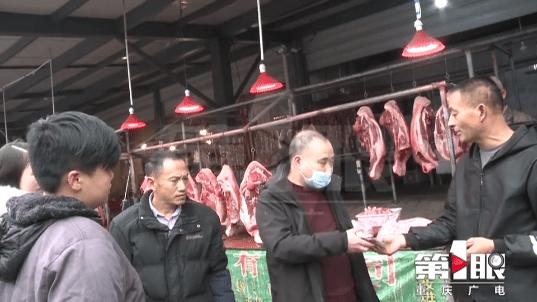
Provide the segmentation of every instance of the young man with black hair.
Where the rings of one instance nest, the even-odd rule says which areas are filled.
[[[41,119],[31,125],[27,137],[30,161],[35,177],[46,194],[27,194],[9,200],[7,206],[8,212],[0,218],[0,301],[144,301],[143,287],[137,274],[111,236],[100,226],[95,208],[107,200],[113,175],[112,169],[119,160],[120,150],[118,139],[114,131],[98,118],[78,112],[65,112]]]
[[[140,275],[144,285],[147,301],[162,301],[173,302],[178,301],[229,302],[234,301],[230,275],[227,269],[227,259],[224,249],[219,218],[213,210],[199,203],[188,200],[186,192],[189,172],[185,155],[179,151],[160,151],[153,154],[146,165],[146,175],[151,189],[144,194],[141,201],[119,215],[112,222],[110,231]]]
[[[479,285],[479,289],[468,296],[468,287],[464,288],[464,293],[456,294],[456,301],[506,301],[513,302],[532,301],[537,295],[537,213],[537,130],[521,125],[514,130],[509,127],[503,115],[503,100],[500,90],[489,77],[476,77],[462,83],[448,92],[447,99],[450,112],[449,125],[463,142],[472,144],[469,153],[464,155],[457,163],[456,172],[448,193],[448,205],[443,215],[426,227],[411,228],[408,234],[395,236],[386,236],[384,253],[391,254],[402,248],[407,247],[418,250],[451,244],[453,240],[467,240],[467,255],[496,253],[505,253],[505,296],[497,295],[493,285]],[[454,286],[454,294],[458,292]]]

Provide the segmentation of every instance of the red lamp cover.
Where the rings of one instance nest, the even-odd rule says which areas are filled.
[[[250,94],[256,95],[257,94],[273,92],[277,91],[283,88],[284,88],[284,84],[277,80],[273,78],[265,72],[261,72],[260,74],[253,85],[251,86],[250,90]]]
[[[445,45],[443,43],[427,34],[422,30],[417,30],[414,36],[404,49],[402,55],[404,57],[411,58],[427,56],[435,54],[440,52],[445,49]]]
[[[180,114],[190,114],[203,112],[206,109],[201,105],[199,104],[191,98],[188,92],[185,92],[185,96],[181,102],[175,107],[175,113]]]
[[[142,129],[146,127],[146,123],[139,119],[134,113],[130,113],[128,117],[126,119],[121,125],[120,129],[123,131],[137,130]]]

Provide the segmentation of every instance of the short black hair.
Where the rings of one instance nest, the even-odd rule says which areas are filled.
[[[112,169],[119,160],[121,150],[118,137],[114,130],[97,117],[88,115],[81,112],[70,111],[48,116],[47,118],[38,120],[30,125],[30,129],[27,135],[30,162],[35,176],[42,189],[50,193],[54,193],[59,189],[60,183],[65,174],[72,170],[79,170],[88,174],[93,174],[97,168]]]
[[[455,86],[449,90],[449,93],[459,92],[467,97],[467,99],[471,104],[476,105],[481,103],[485,104],[489,107],[501,111],[504,107],[504,101],[500,90],[496,83],[489,78],[491,77],[481,76],[468,79]]]
[[[0,150],[0,185],[5,186],[9,186],[19,188],[20,180],[24,170],[27,166],[29,162],[28,155],[28,144],[22,141],[18,140],[5,144]]]
[[[167,159],[178,160],[182,160],[188,167],[187,154],[184,150],[173,150],[175,151],[167,150],[161,150],[152,154],[148,161],[145,165],[145,174],[148,176],[155,176],[159,174],[162,168],[163,162]]]

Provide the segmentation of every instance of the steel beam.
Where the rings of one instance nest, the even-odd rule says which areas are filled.
[[[89,53],[95,50],[111,40],[105,37],[85,39],[58,57],[54,59],[54,71],[58,71],[72,64]],[[128,24],[128,28],[133,28],[140,24],[146,19],[159,13],[165,8],[169,6],[172,2],[168,0],[146,0],[144,3],[127,13]],[[32,76],[18,83],[18,84],[6,91],[6,98],[12,98],[32,87],[50,76],[50,70],[40,70]],[[13,110],[17,110],[26,106],[28,102],[24,102],[15,107]],[[122,21],[122,17],[113,21],[119,25]],[[1,25],[10,22],[2,22]],[[18,23],[24,23],[19,20]],[[38,26],[37,23],[32,26]]]
[[[220,106],[221,106],[233,103],[233,84],[231,72],[231,66],[229,54],[230,50],[230,41],[226,39],[213,39],[208,42],[211,56],[213,87],[213,93],[215,102]]]

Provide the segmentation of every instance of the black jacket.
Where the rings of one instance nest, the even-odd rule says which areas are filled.
[[[333,176],[333,180],[325,192],[336,221],[338,231],[311,234],[304,211],[293,191],[292,186],[285,177],[271,184],[261,195],[256,208],[256,217],[261,237],[267,251],[267,261],[271,283],[272,299],[276,302],[302,302],[319,302],[325,300],[320,264],[320,258],[345,253],[347,248],[347,239],[345,230],[352,228],[351,221],[342,204],[343,201],[339,193],[340,178]],[[361,302],[378,301],[374,288],[370,279],[363,254],[349,254],[357,295]]]
[[[169,302],[184,301],[198,301],[202,302],[217,301],[234,301],[230,275],[227,269],[227,257],[224,250],[219,219],[214,211],[203,205],[189,200],[183,205],[178,219],[171,231],[154,217],[149,205],[149,196],[152,191],[148,191],[138,203],[116,217],[112,222],[110,231],[140,275],[146,294],[147,301],[165,301]]]
[[[474,144],[469,153],[463,156],[456,167],[456,174],[448,195],[449,203],[443,215],[427,227],[413,228],[405,237],[409,246],[413,249],[423,249],[450,244],[452,240],[465,240],[471,237],[484,237],[494,240],[496,251],[506,255],[505,288],[506,296],[502,297],[494,294],[494,288],[478,290],[473,298],[479,301],[531,301],[530,297],[537,297],[537,131],[533,128],[529,129],[521,125],[513,135],[482,169],[479,148]]]

